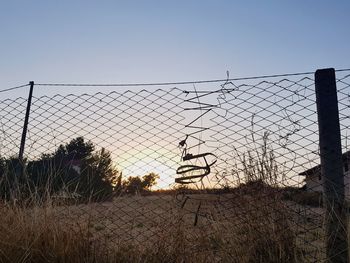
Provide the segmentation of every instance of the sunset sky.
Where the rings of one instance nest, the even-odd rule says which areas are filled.
[[[253,76],[258,75],[310,71],[324,67],[349,68],[350,54],[349,49],[350,1],[209,1],[205,0],[197,1],[103,1],[79,0],[46,1],[42,0],[28,1],[1,1],[0,12],[0,90],[32,81],[39,82],[115,83],[177,81],[225,78],[228,69],[231,77]],[[72,92],[71,89],[38,89],[35,94],[52,94],[60,92]],[[23,91],[0,94],[3,97],[23,95]],[[92,91],[86,87],[75,91]]]
[[[228,70],[231,78],[253,76],[314,71],[319,68],[332,67],[339,69],[350,68],[350,54],[349,49],[350,1],[209,1],[205,0],[189,1],[101,1],[79,0],[46,1],[42,0],[30,1],[22,1],[2,1],[0,8],[0,90],[27,83],[32,80],[38,83],[138,83],[191,81],[198,80],[225,79]],[[68,93],[77,94],[116,91],[122,94],[127,88],[113,87],[59,87],[35,86],[34,97],[62,95],[60,110],[66,106],[64,99]],[[170,167],[175,172],[175,165],[156,161],[135,155],[136,160],[131,163],[130,156],[121,155],[119,164],[127,175],[142,173],[156,167],[156,172],[171,177],[166,170]],[[50,118],[37,124],[30,123],[29,136],[34,136],[49,128],[57,133],[57,129],[50,128],[48,124]],[[0,93],[0,99],[27,97],[28,87],[22,89]],[[178,154],[174,149],[164,149],[172,162]],[[118,145],[102,136],[96,139],[105,140],[111,150]],[[175,138],[172,146],[177,145],[177,141],[184,138],[173,134]],[[150,149],[139,150],[141,155],[149,154]],[[219,83],[208,88],[219,89]],[[174,182],[172,178],[164,181],[168,184]],[[71,139],[64,130],[61,135]],[[20,119],[24,111],[18,109]],[[152,100],[149,110],[155,107]],[[160,151],[151,149],[155,152],[161,157]],[[92,108],[88,105],[82,112]],[[124,150],[125,153],[130,155],[130,150]],[[176,132],[188,133],[180,129]],[[176,124],[186,125],[185,121]],[[75,135],[82,135],[80,130]],[[142,123],[132,131],[141,127]],[[118,141],[114,135],[110,137]],[[105,123],[112,122],[109,118]],[[135,133],[136,138],[142,138]],[[153,120],[160,118],[156,115]],[[16,132],[21,133],[20,127]]]

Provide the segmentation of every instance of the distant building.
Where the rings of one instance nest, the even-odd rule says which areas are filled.
[[[300,175],[305,176],[306,190],[312,192],[323,192],[323,188],[322,181],[323,183],[321,172],[321,167],[322,166],[318,165],[305,171],[299,174]],[[350,199],[350,170],[349,172],[350,164],[350,150],[342,155],[343,159],[343,170],[344,176],[345,192],[345,196]]]

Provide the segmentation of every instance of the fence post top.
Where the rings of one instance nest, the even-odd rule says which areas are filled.
[[[326,72],[330,72],[335,73],[335,69],[333,68],[326,68],[322,69],[317,69],[315,73],[315,75],[321,74]]]

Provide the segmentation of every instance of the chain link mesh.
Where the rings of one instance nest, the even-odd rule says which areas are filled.
[[[182,250],[196,256],[214,250],[207,259],[211,262],[227,259],[239,262],[255,262],[249,257],[259,257],[264,262],[266,247],[272,247],[279,256],[279,262],[319,262],[325,259],[324,230],[324,209],[322,205],[322,185],[319,174],[319,139],[315,97],[314,79],[306,75],[284,78],[259,79],[190,85],[169,88],[142,90],[138,88],[131,90],[91,94],[79,94],[33,97],[31,108],[25,154],[27,164],[42,159],[44,154],[49,155],[55,153],[60,145],[68,145],[72,139],[79,138],[94,145],[96,151],[107,150],[122,182],[109,200],[97,202],[58,203],[55,207],[55,213],[60,221],[73,227],[78,223],[88,223],[94,239],[106,238],[111,247],[124,243],[146,247],[161,243],[166,246],[174,246],[175,234],[185,243]],[[27,99],[17,98],[0,101],[0,157],[7,158],[18,155]],[[347,153],[348,147],[350,92],[350,75],[346,72],[338,72],[337,79],[340,123],[343,153]],[[130,192],[126,190],[130,177],[141,177],[150,173],[157,174],[156,185]],[[345,180],[345,197],[349,199],[348,180]],[[75,168],[77,173],[81,173],[79,161]],[[349,168],[344,161],[345,173]]]

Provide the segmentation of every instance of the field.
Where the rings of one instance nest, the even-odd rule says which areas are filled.
[[[0,262],[320,262],[324,255],[322,228],[322,216],[323,212],[321,208],[313,208],[290,201],[281,201],[281,194],[267,189],[251,189],[250,193],[202,194],[131,196],[118,197],[109,202],[71,205],[55,205],[51,203],[27,208],[5,204],[1,209],[4,216],[0,219],[0,226],[3,236],[0,241]]]

